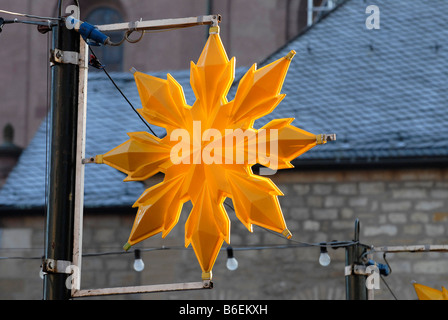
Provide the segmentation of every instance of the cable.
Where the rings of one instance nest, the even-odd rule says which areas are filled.
[[[144,119],[137,111],[132,104],[124,94],[112,78],[107,71],[104,65],[102,65],[94,52],[90,46],[89,47],[89,48],[94,57],[97,61],[100,66],[99,69],[102,69],[113,84],[127,102],[131,107],[134,111],[139,117],[144,124],[145,124],[152,134],[158,138],[158,136],[151,128]]]
[[[326,244],[324,243],[300,243],[296,244],[277,244],[254,246],[233,246],[235,251],[265,250],[280,249],[287,249],[308,247],[321,246]],[[138,248],[142,252],[157,251],[164,250],[192,250],[191,246],[187,248],[184,246],[160,246],[162,247]],[[87,257],[101,256],[114,255],[129,254],[134,252],[134,250],[129,250],[127,251],[107,251],[103,252],[83,253],[82,256]],[[14,256],[1,256],[0,260],[15,259],[40,259],[43,257],[39,256],[22,257]],[[3,250],[14,250],[12,249],[23,250],[28,248],[0,248]],[[32,248],[38,250],[43,250],[40,248]],[[225,250],[225,248],[221,248],[221,250]]]
[[[387,283],[384,278],[383,275],[380,275],[381,278],[384,283],[388,289],[390,293],[391,293],[395,300],[399,300],[397,298]]]
[[[332,241],[328,243],[324,242],[318,243],[310,243],[298,241],[290,238],[290,239],[284,237],[276,232],[260,226],[257,226],[264,230],[270,233],[283,239],[285,239],[291,242],[301,245],[305,247],[320,247],[329,246],[333,248],[346,247],[358,244],[358,242],[356,241]],[[223,203],[226,205],[230,208],[235,212],[235,210],[233,206],[225,202]]]
[[[61,18],[51,17],[46,17],[33,15],[27,14],[18,13],[0,9],[1,14],[2,13],[19,16],[30,18],[38,19],[51,20],[62,20]]]

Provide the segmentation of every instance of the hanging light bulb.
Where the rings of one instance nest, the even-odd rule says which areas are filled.
[[[134,264],[133,266],[135,271],[140,272],[144,269],[144,263],[142,259],[141,258],[140,250],[138,249],[137,248],[134,252],[135,259]]]
[[[329,265],[331,261],[331,259],[328,253],[326,246],[323,244],[321,244],[320,250],[320,254],[319,261],[320,265],[325,267]]]
[[[229,246],[228,245],[227,250],[228,258],[226,264],[227,269],[231,271],[233,271],[237,269],[238,267],[238,262],[234,256],[233,253],[233,248]]]

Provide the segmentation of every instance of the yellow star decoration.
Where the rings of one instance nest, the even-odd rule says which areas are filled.
[[[230,244],[230,221],[224,206],[224,199],[232,198],[236,215],[251,233],[253,224],[278,232],[290,239],[291,235],[286,226],[278,199],[282,193],[269,178],[253,174],[251,167],[256,163],[275,170],[293,167],[290,161],[318,144],[327,142],[319,135],[315,135],[290,125],[294,118],[273,120],[259,130],[253,128],[254,121],[272,112],[284,97],[280,92],[294,52],[258,70],[254,64],[240,81],[234,100],[229,102],[226,96],[234,79],[235,57],[229,61],[219,35],[219,27],[210,27],[210,35],[197,63],[191,62],[190,80],[196,99],[192,107],[187,105],[182,88],[169,73],[166,80],[138,72],[133,73],[143,107],[137,111],[150,123],[165,128],[168,134],[161,139],[146,132],[128,133],[130,139],[107,153],[96,157],[98,163],[104,163],[127,174],[125,181],[144,181],[159,172],[165,173],[164,180],[146,190],[134,204],[138,209],[128,241],[124,247],[127,251],[132,245],[161,232],[164,238],[177,223],[184,203],[190,200],[193,206],[185,225],[185,247],[192,246],[201,267],[203,280],[211,280],[213,266],[224,240]],[[185,132],[191,139],[178,139],[185,136]],[[244,160],[236,161],[242,153]],[[264,152],[260,152],[260,145],[265,147]],[[242,139],[235,132],[243,133]]]
[[[442,286],[442,290],[439,290],[426,286],[416,283],[413,284],[413,285],[416,292],[419,300],[448,300],[448,290]]]

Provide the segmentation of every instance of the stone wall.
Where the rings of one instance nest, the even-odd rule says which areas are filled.
[[[213,271],[214,289],[210,290],[104,297],[98,299],[334,299],[345,299],[345,249],[328,250],[333,262],[326,268],[318,264],[319,248],[313,247],[274,249],[261,249],[260,246],[297,244],[297,242],[316,243],[334,240],[353,240],[355,218],[359,218],[361,227],[360,242],[371,246],[429,244],[448,244],[448,169],[419,169],[377,170],[314,171],[284,170],[271,177],[285,194],[280,200],[288,227],[293,233],[292,242],[256,226],[252,234],[237,220],[234,213],[227,208],[232,224],[231,242],[240,266],[235,272],[225,269],[226,251],[220,252]],[[130,254],[114,254],[126,242],[134,217],[132,213],[109,213],[85,214],[83,249],[84,254],[103,252],[112,253],[100,256],[84,256],[82,268],[82,289],[146,284],[200,281],[201,271],[192,250],[183,247],[184,225],[191,206],[188,202],[178,224],[164,240],[158,235],[139,244],[136,248],[165,247],[165,250],[144,251],[142,255],[146,269],[139,274],[132,269],[134,256]],[[399,253],[386,255],[393,273],[384,279],[398,299],[417,299],[411,280],[439,289],[448,285],[448,253]],[[44,223],[43,216],[3,215],[0,219],[0,256],[16,256],[39,257],[43,254]],[[42,299],[42,281],[39,277],[40,260],[2,259],[0,263],[0,299]],[[375,298],[379,300],[395,299],[382,281],[379,290],[375,290]],[[384,263],[382,253],[372,255],[377,262]],[[251,250],[236,250],[242,247],[251,247]]]

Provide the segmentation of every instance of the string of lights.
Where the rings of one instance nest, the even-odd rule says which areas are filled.
[[[351,246],[358,242],[353,241],[345,242],[341,241],[333,242],[310,243],[306,243],[274,244],[254,246],[231,246],[234,251],[263,250],[288,249],[298,248],[315,247],[321,248],[329,246],[337,248]],[[83,253],[82,257],[89,257],[113,255],[129,254],[134,253],[137,249],[141,252],[168,250],[193,250],[190,248],[186,248],[183,246],[161,246],[159,247],[154,247],[142,248],[125,251],[109,251],[99,252]],[[17,259],[42,259],[42,256],[0,256],[0,260]],[[43,250],[43,248],[0,248],[0,250]],[[220,250],[226,250],[224,247]]]

